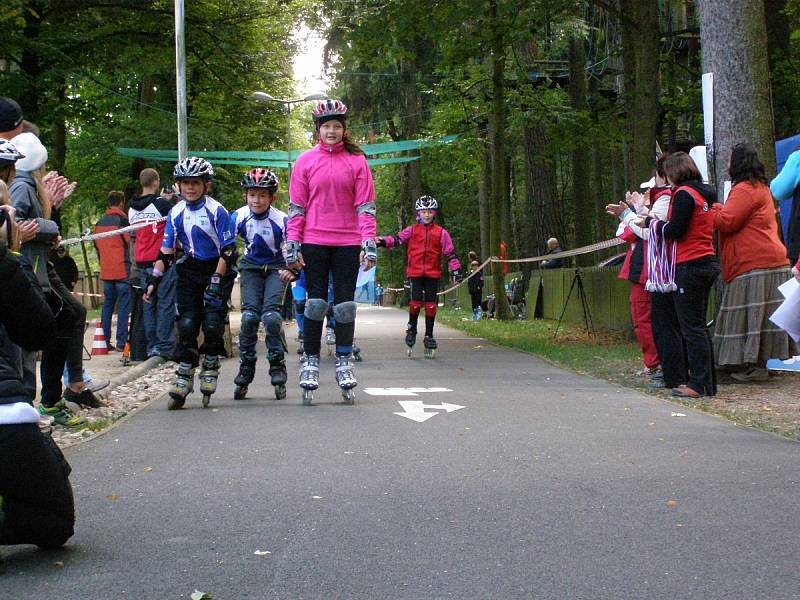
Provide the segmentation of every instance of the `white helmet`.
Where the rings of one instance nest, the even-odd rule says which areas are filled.
[[[0,139],[0,166],[4,166],[8,164],[13,164],[18,160],[25,157],[16,147],[16,146],[9,141]]]
[[[192,177],[197,177],[209,181],[213,178],[214,173],[212,165],[203,158],[195,157],[187,157],[176,164],[174,169],[173,176],[176,180]]]
[[[426,195],[418,198],[415,203],[415,211],[426,210],[438,210],[438,202],[434,197]]]

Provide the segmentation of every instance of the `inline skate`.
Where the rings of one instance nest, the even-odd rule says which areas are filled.
[[[180,363],[176,372],[176,376],[169,391],[170,399],[168,403],[168,410],[176,410],[180,409],[184,406],[186,398],[193,390],[195,368],[187,363]]]
[[[202,407],[207,408],[210,402],[211,396],[216,391],[219,372],[220,362],[218,356],[205,356],[202,363],[201,371],[199,375],[200,385],[200,390],[202,394]]]

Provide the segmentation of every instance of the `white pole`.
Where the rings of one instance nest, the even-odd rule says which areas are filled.
[[[288,168],[288,178],[290,182],[291,180],[292,159],[291,152],[291,102],[286,102],[287,110],[287,146]]]
[[[178,150],[178,161],[188,156],[187,105],[186,88],[186,68],[185,45],[184,14],[184,0],[175,0],[176,64],[177,110]]]

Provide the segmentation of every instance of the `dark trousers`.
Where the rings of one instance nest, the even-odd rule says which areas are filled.
[[[47,269],[51,290],[45,294],[56,318],[56,331],[52,340],[42,352],[41,369],[40,375],[42,383],[41,401],[44,406],[52,406],[60,400],[62,393],[62,379],[66,362],[69,383],[83,382],[83,339],[86,317],[86,308],[71,293],[51,267]],[[27,377],[24,378],[28,387]]]
[[[477,290],[474,292],[470,292],[471,304],[473,311],[477,308],[480,308],[482,300],[482,290]]]
[[[713,371],[714,367],[713,348],[707,327],[707,308],[710,289],[719,275],[719,266],[716,258],[704,258],[676,265],[675,282],[678,287],[675,297],[675,306],[680,327],[686,346],[687,363],[689,370],[688,386],[701,394],[712,395],[716,393],[715,377]]]
[[[46,549],[60,547],[72,536],[75,518],[73,494],[69,480],[70,466],[50,436],[41,433],[37,424],[0,425],[0,487],[3,503],[0,512],[0,545],[33,544]]]
[[[353,301],[359,268],[360,246],[325,246],[309,244],[302,244],[302,253],[306,265],[304,269],[308,299],[317,298],[328,302],[328,281],[330,273],[333,280],[333,305]],[[323,320],[313,320],[306,317],[304,324],[304,349],[308,355],[320,355]],[[342,323],[337,319],[334,328],[338,347],[352,347],[355,327],[355,323]]]
[[[222,280],[223,292],[222,304],[218,309],[205,305],[203,296],[218,263],[217,259],[203,261],[186,257],[175,265],[177,277],[176,298],[178,329],[178,338],[175,349],[175,357],[177,361],[197,366],[200,354],[216,356],[225,354],[223,335],[227,313],[227,304],[236,274],[233,270],[228,271]],[[203,347],[198,349],[197,339],[202,327],[204,335]]]
[[[410,293],[411,299],[409,313],[409,322],[416,331],[420,309],[419,303],[428,304],[433,303],[435,309],[429,310],[426,306],[425,311],[426,316],[425,321],[425,336],[432,337],[435,321],[436,305],[438,301],[437,296],[439,282],[438,278],[414,277],[409,279],[410,285]]]
[[[684,343],[675,306],[675,293],[665,293],[653,292],[651,302],[652,332],[666,387],[671,388],[677,387],[686,383],[687,379],[686,357]]]

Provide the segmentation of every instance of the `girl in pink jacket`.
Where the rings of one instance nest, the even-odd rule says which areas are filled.
[[[317,146],[301,155],[294,166],[289,188],[290,202],[284,255],[289,269],[305,269],[308,296],[304,312],[304,353],[301,357],[299,383],[303,390],[303,404],[308,405],[313,401],[313,392],[319,385],[319,360],[323,320],[328,309],[327,292],[329,273],[333,278],[336,346],[336,379],[346,403],[352,404],[354,399],[353,389],[357,384],[353,370],[353,340],[356,312],[354,297],[357,277],[362,256],[366,268],[372,267],[377,259],[374,185],[363,150],[349,139],[346,124],[347,107],[338,99],[319,102],[312,112],[319,138]]]

